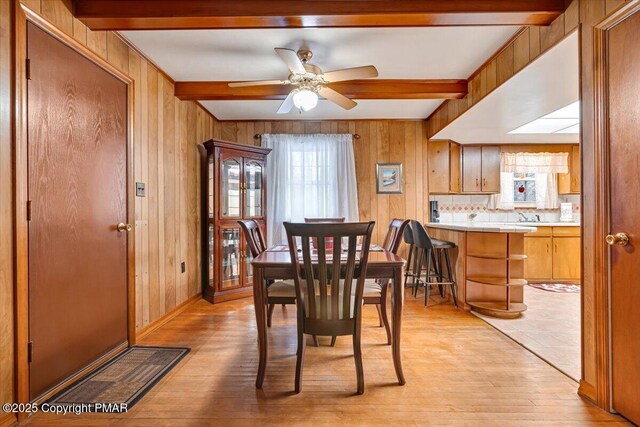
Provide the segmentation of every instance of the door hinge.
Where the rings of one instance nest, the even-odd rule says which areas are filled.
[[[29,340],[28,345],[27,351],[28,361],[29,363],[33,361],[33,342]]]
[[[32,203],[29,199],[29,201],[27,201],[26,213],[27,221],[31,221],[32,215]]]
[[[25,69],[26,77],[27,80],[31,80],[31,64],[30,59],[26,59]]]

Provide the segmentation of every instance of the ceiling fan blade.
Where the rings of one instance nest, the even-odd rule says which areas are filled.
[[[229,87],[244,87],[252,86],[275,85],[287,85],[291,83],[287,80],[262,80],[258,81],[233,82],[228,84]]]
[[[330,88],[326,87],[322,87],[319,91],[320,95],[325,98],[345,109],[349,110],[355,107],[357,103],[336,91]]]
[[[280,57],[285,63],[289,69],[293,74],[304,74],[307,72],[302,62],[299,58],[297,54],[294,50],[283,48],[275,48],[275,50]]]
[[[327,81],[331,82],[335,82],[358,79],[362,79],[378,77],[378,72],[375,66],[369,65],[370,66],[365,66],[345,69],[332,71],[324,73],[323,76]]]
[[[289,93],[289,94],[282,103],[277,111],[277,114],[286,114],[290,112],[294,105],[293,100],[294,91],[293,91]]]

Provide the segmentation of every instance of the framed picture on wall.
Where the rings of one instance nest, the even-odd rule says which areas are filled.
[[[377,194],[401,194],[403,187],[403,176],[402,163],[376,163],[377,189]]]

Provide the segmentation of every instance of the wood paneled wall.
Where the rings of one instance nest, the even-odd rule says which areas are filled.
[[[134,180],[146,183],[146,196],[135,201],[136,330],[140,331],[179,305],[200,292],[199,243],[198,233],[199,227],[199,166],[196,144],[213,137],[217,121],[196,103],[180,100],[174,97],[174,85],[172,81],[113,32],[93,32],[71,15],[68,2],[64,0],[21,0],[32,10],[109,62],[134,80]],[[0,402],[14,401],[13,330],[13,276],[14,252],[11,244],[13,213],[12,152],[11,43],[12,1],[2,0],[0,6],[0,232],[3,237],[0,254]],[[181,273],[181,261],[186,263],[186,273]]]
[[[428,219],[427,175],[425,172],[427,159],[426,140],[424,136],[424,121],[378,120],[349,121],[220,121],[217,127],[216,137],[236,142],[259,145],[260,141],[253,138],[256,133],[310,134],[315,133],[345,133],[360,134],[360,139],[354,141],[354,145],[358,191],[358,201],[360,220],[376,220],[373,238],[375,242],[382,243],[388,222],[394,217],[424,220]],[[404,178],[404,188],[402,195],[382,195],[376,193],[375,167],[377,162],[399,162],[403,164]]]

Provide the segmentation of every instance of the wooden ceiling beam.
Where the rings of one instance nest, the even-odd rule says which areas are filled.
[[[348,97],[354,99],[461,99],[468,93],[468,85],[466,80],[455,80],[377,79],[366,79],[332,83],[328,86]],[[259,86],[233,88],[228,86],[229,82],[221,81],[211,81],[207,82],[175,82],[175,96],[182,100],[283,100],[295,86],[289,85]]]
[[[206,29],[342,27],[403,27],[428,26],[525,25],[548,25],[565,10],[565,0],[360,0],[356,1],[334,0],[179,0],[73,0],[74,15],[93,30]]]

